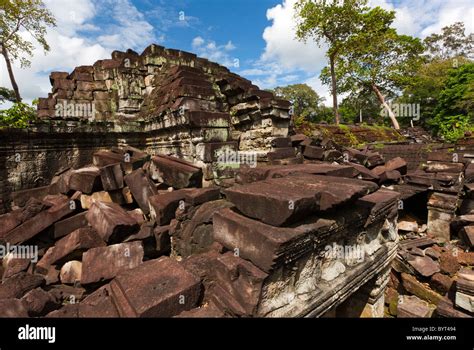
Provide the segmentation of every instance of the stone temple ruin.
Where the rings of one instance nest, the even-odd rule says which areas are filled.
[[[474,307],[474,254],[471,250],[474,243],[474,142],[452,145],[430,143],[415,136],[396,134],[396,141],[381,140],[380,132],[360,125],[349,129],[367,144],[356,149],[345,143],[346,129],[327,127],[309,136],[296,132],[290,124],[290,104],[224,68],[192,54],[151,45],[140,55],[132,51],[112,53],[112,58],[77,68],[71,73],[55,72],[51,73],[52,92],[38,104],[38,119],[27,131],[1,130],[0,239],[4,251],[0,273],[0,317],[363,317],[473,317]]]

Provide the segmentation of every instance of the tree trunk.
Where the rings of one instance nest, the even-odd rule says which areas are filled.
[[[391,119],[392,124],[395,129],[399,131],[400,127],[395,115],[390,107],[385,100],[384,96],[383,96],[378,87],[374,84],[372,84],[372,88],[375,93],[377,96],[380,102],[384,107],[387,111],[390,119]]]
[[[335,121],[337,125],[340,123],[340,118],[338,109],[337,94],[337,85],[335,69],[335,59],[332,55],[330,58],[330,64],[331,82],[332,88],[333,106],[333,110],[335,118]]]
[[[15,96],[16,102],[21,102],[21,97],[18,86],[15,79],[12,66],[8,54],[8,52],[4,45],[2,44],[1,48],[1,52],[4,57],[6,63],[7,69],[11,83]]]

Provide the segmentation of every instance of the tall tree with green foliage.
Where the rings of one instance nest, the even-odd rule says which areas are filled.
[[[329,48],[327,52],[329,63],[331,89],[333,101],[333,108],[336,124],[340,123],[340,117],[338,109],[336,63],[340,55],[345,52],[346,48],[347,42],[351,35],[358,30],[360,14],[366,10],[367,0],[321,0],[317,1],[309,0],[299,0],[295,5],[297,28],[296,37],[305,42],[309,39],[314,39],[320,46],[323,42],[328,44]]]
[[[19,59],[22,67],[28,67],[31,63],[27,56],[33,56],[34,44],[19,33],[22,30],[28,32],[34,40],[38,42],[45,52],[49,51],[50,47],[45,39],[47,26],[55,26],[55,20],[53,16],[41,0],[2,0],[0,3],[0,51],[5,60],[11,84],[15,94],[15,98],[17,102],[21,102],[21,97],[17,82],[16,82],[12,66],[12,61]]]
[[[395,18],[395,12],[376,7],[367,12],[361,14],[362,26],[360,30],[349,38],[346,47],[346,52],[338,57],[338,74],[341,80],[340,85],[340,91],[349,91],[362,88],[367,88],[373,91],[381,104],[386,110],[394,128],[399,129],[400,127],[396,117],[383,93],[384,90],[388,91],[399,89],[405,85],[407,78],[415,73],[423,61],[422,54],[424,50],[422,42],[417,38],[405,35],[399,35],[396,30],[390,27]]]
[[[457,22],[449,26],[442,28],[442,32],[440,34],[434,33],[424,39],[424,43],[426,47],[426,55],[433,60],[443,60],[460,57],[469,58],[469,57],[473,58],[474,42],[474,32],[466,35],[465,30],[465,26],[463,22]]]
[[[311,87],[306,84],[295,84],[282,87],[277,87],[272,91],[276,96],[287,100],[292,103],[292,111],[295,116],[304,118],[304,119],[308,120],[314,117],[317,113],[324,99],[319,96]]]

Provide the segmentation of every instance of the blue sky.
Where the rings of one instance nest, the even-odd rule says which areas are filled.
[[[231,70],[244,76],[263,88],[267,88],[294,83],[307,83],[329,102],[330,98],[327,87],[322,85],[318,78],[320,70],[326,65],[324,44],[320,48],[315,42],[301,43],[294,39],[293,5],[296,0],[76,0],[42,0],[56,17],[58,25],[47,32],[52,51],[45,56],[41,50],[36,50],[30,69],[21,69],[16,62],[15,69],[21,91],[26,100],[46,95],[50,89],[48,75],[51,70],[71,71],[75,66],[94,63],[97,59],[108,58],[113,50],[124,50],[131,48],[139,52],[152,43],[193,52],[228,66]],[[474,32],[474,13],[472,0],[370,0],[371,5],[397,11],[397,19],[393,25],[402,33],[423,37],[457,21],[464,21],[469,32]],[[10,86],[3,62],[0,62],[0,86]]]

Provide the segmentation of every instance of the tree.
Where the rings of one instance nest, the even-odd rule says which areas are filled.
[[[430,122],[435,116],[435,109],[438,104],[439,96],[443,90],[449,77],[451,70],[456,68],[456,66],[461,66],[469,62],[466,58],[460,57],[454,66],[452,59],[435,59],[429,62],[424,63],[418,70],[415,75],[411,76],[407,81],[400,100],[403,103],[420,103],[421,123],[426,126],[430,126]]]
[[[45,37],[47,26],[55,26],[55,20],[50,11],[46,9],[41,0],[2,0],[0,7],[0,51],[5,60],[10,80],[15,94],[15,98],[17,102],[21,102],[21,97],[18,86],[15,79],[12,66],[12,61],[19,59],[22,67],[26,67],[30,65],[30,60],[24,56],[32,56],[34,48],[33,43],[26,39],[21,35],[20,30],[25,30],[33,39],[37,41],[46,53],[50,49]]]
[[[306,84],[295,84],[282,87],[278,87],[273,90],[274,94],[278,97],[285,99],[291,102],[293,110],[293,115],[309,120],[315,116],[321,104],[324,100],[324,98],[321,98],[311,87]]]
[[[408,77],[414,74],[422,63],[422,55],[424,47],[420,40],[406,35],[400,35],[390,26],[395,18],[395,11],[386,11],[379,7],[376,7],[361,15],[363,25],[357,33],[349,38],[346,46],[347,52],[339,57],[338,63],[339,69],[338,75],[341,80],[340,91],[348,91],[359,88],[369,88],[375,93],[380,103],[385,109],[395,129],[399,129],[400,127],[396,117],[385,97],[384,90],[389,91],[399,89],[405,85]]]
[[[473,53],[474,45],[474,36],[473,32],[468,35],[465,34],[465,26],[463,22],[457,22],[449,26],[444,27],[441,34],[434,33],[424,39],[424,43],[427,49],[426,56],[434,60],[440,59],[443,60],[460,57],[468,58]]]
[[[333,101],[333,108],[336,124],[340,123],[340,116],[338,111],[337,88],[336,63],[340,54],[344,52],[346,44],[351,35],[356,31],[359,24],[359,15],[368,8],[366,8],[367,0],[321,0],[317,1],[309,0],[299,0],[295,5],[297,28],[296,36],[298,40],[306,41],[310,38],[314,39],[320,46],[325,41],[329,46],[327,53],[329,62],[331,82],[331,89]]]
[[[435,112],[436,116],[430,123],[437,133],[449,141],[455,141],[464,136],[465,132],[473,129],[474,121],[474,63],[467,63],[458,68],[451,69],[450,73],[445,86],[439,95],[439,101],[436,107]]]

